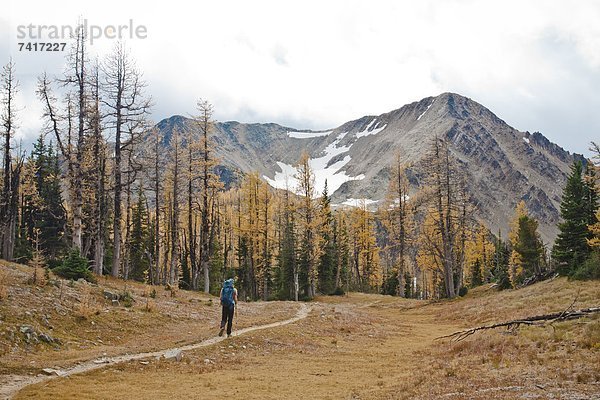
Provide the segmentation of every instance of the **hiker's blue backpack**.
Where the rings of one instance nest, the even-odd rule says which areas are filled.
[[[222,304],[225,306],[230,307],[234,305],[235,304],[233,294],[234,296],[234,290],[233,279],[229,279],[224,282],[222,291],[221,300]]]

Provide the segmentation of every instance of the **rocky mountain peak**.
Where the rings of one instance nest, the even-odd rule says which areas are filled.
[[[361,197],[374,206],[384,198],[390,175],[390,167],[397,153],[412,166],[408,172],[413,190],[417,190],[423,176],[422,162],[434,138],[444,138],[449,141],[451,154],[459,163],[467,182],[467,188],[477,210],[475,216],[493,231],[501,230],[505,236],[516,204],[524,199],[530,211],[540,222],[540,232],[546,242],[553,240],[556,234],[561,194],[573,160],[584,157],[571,154],[538,133],[521,132],[511,127],[487,108],[473,100],[455,93],[443,93],[437,96],[428,97],[383,114],[365,116],[342,124],[332,130],[314,131],[286,127],[276,124],[247,124],[233,121],[216,123],[213,136],[226,176],[235,176],[235,172],[258,171],[265,180],[275,187],[295,189],[295,166],[303,150],[309,153],[316,177],[317,191],[321,191],[326,179],[335,204],[351,204]],[[185,124],[186,117],[174,116],[160,122],[157,126],[164,134],[166,144],[172,130]]]

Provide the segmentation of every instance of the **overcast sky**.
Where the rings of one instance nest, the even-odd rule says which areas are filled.
[[[586,154],[590,140],[600,141],[600,1],[346,1],[162,1],[141,1],[107,0],[92,2],[78,0],[36,1],[8,0],[9,11],[0,14],[0,63],[5,64],[12,55],[20,82],[20,136],[29,141],[39,133],[41,106],[34,95],[36,78],[44,70],[53,75],[61,73],[65,53],[18,52],[17,30],[18,25],[75,25],[79,15],[98,26],[133,24],[146,26],[148,38],[125,41],[143,73],[155,104],[152,118],[156,121],[175,114],[192,114],[198,97],[213,102],[217,119],[247,122],[275,122],[295,128],[327,129],[368,114],[381,114],[421,98],[451,91],[473,98],[518,130],[539,131],[566,149]],[[103,38],[94,43],[91,50],[102,57],[113,46],[114,40]]]

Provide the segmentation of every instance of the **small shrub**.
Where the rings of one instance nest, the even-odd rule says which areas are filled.
[[[177,293],[177,287],[173,286],[169,284],[168,283],[165,287],[165,291],[169,291],[170,293],[170,297],[176,297]]]
[[[147,297],[144,309],[147,312],[153,312],[155,309],[155,302],[151,299]]]
[[[76,280],[82,278],[91,283],[95,283],[96,279],[88,268],[88,260],[80,255],[79,250],[73,249],[63,261],[61,265],[53,270],[53,272],[62,277],[67,279]]]
[[[47,260],[47,267],[52,270],[62,265],[63,262],[64,261],[59,258],[52,258]]]
[[[84,287],[79,303],[75,311],[75,315],[78,319],[85,320],[89,318],[93,315],[99,315],[100,310],[97,306],[94,297],[90,294],[90,288]]]
[[[126,307],[132,307],[133,304],[135,300],[134,299],[132,295],[129,291],[125,291],[121,293],[120,292],[118,301]]]
[[[144,297],[148,297],[154,299],[156,298],[157,293],[155,288],[148,286],[146,286],[142,295]]]
[[[33,256],[33,257],[29,262],[29,266],[33,267],[34,270],[32,275],[28,282],[33,285],[41,286],[45,286],[47,282],[46,275],[43,271],[45,270],[45,261],[43,257],[40,253],[36,251]]]

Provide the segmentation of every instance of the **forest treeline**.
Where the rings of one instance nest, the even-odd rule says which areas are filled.
[[[64,75],[54,78],[41,74],[36,93],[43,110],[44,128],[29,154],[24,154],[14,142],[21,110],[14,100],[19,88],[15,65],[11,60],[2,70],[1,94],[2,154],[0,204],[1,258],[44,266],[64,276],[92,280],[103,275],[218,294],[222,280],[235,276],[242,299],[309,299],[319,294],[340,294],[352,290],[421,298],[451,298],[465,293],[468,287],[495,282],[500,289],[520,286],[555,273],[582,278],[600,278],[600,229],[598,205],[598,168],[592,161],[575,163],[563,193],[558,238],[550,250],[537,234],[537,221],[529,214],[523,201],[516,207],[507,239],[489,230],[473,218],[474,208],[459,167],[444,139],[433,140],[426,158],[422,189],[411,190],[401,152],[391,163],[387,195],[374,210],[363,203],[355,207],[333,206],[327,189],[317,194],[308,154],[304,154],[297,163],[296,185],[288,190],[273,189],[256,173],[243,174],[233,187],[225,187],[217,172],[219,164],[212,138],[213,107],[207,100],[198,101],[196,114],[186,126],[165,137],[150,122],[152,103],[140,70],[121,43],[102,60],[90,59],[86,38],[80,29],[65,62]],[[600,148],[592,143],[592,151],[600,158]]]

